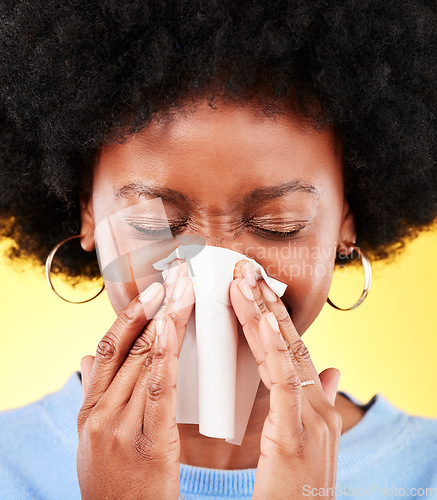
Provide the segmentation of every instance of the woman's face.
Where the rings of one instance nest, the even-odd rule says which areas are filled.
[[[121,144],[103,146],[96,161],[91,199],[82,199],[82,247],[90,252],[94,247],[94,227],[101,221],[123,209],[141,207],[140,203],[160,196],[170,225],[179,226],[178,233],[203,237],[208,245],[220,246],[245,254],[260,263],[268,274],[288,284],[283,299],[301,336],[317,316],[326,301],[330,287],[336,251],[347,254],[352,250],[343,244],[347,241],[355,242],[354,219],[343,194],[342,150],[331,129],[316,131],[290,115],[267,117],[249,106],[223,105],[215,109],[201,102],[194,111],[173,114],[171,118],[153,121],[145,130]],[[106,283],[108,295],[117,314],[138,294],[136,283]],[[149,275],[148,284],[158,279],[157,275]]]

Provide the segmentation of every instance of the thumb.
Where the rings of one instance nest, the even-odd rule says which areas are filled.
[[[93,365],[95,357],[90,355],[87,355],[81,359],[80,365],[81,369],[83,395],[84,400],[86,396],[88,391],[89,381],[90,375]]]
[[[341,373],[338,369],[334,368],[327,368],[320,373],[319,376],[323,389],[328,400],[332,406],[334,406],[336,395],[338,388]]]

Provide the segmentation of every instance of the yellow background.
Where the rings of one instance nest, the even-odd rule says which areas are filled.
[[[412,414],[437,417],[437,378],[435,374],[437,347],[436,323],[437,317],[437,228],[410,243],[399,259],[389,266],[382,263],[373,263],[374,277],[371,290],[365,302],[355,310],[344,312],[335,310],[326,304],[319,316],[303,336],[318,372],[329,366],[336,366],[342,373],[340,388],[364,402],[377,392],[384,394],[394,405]],[[95,354],[96,345],[116,317],[105,292],[89,304],[71,305],[63,302],[51,292],[44,278],[43,269],[36,270],[28,265],[16,270],[3,256],[0,260],[0,302],[1,306],[0,355],[0,410],[24,405],[60,388],[75,369],[80,370],[80,359],[87,354]],[[348,270],[345,275],[334,274],[330,297],[338,306],[346,307],[354,303],[361,293],[363,281],[362,268],[355,270]]]

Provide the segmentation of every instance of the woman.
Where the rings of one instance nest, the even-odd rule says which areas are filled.
[[[365,264],[367,259],[390,259],[402,243],[433,223],[437,216],[434,114],[436,80],[433,68],[435,11],[425,2],[268,2],[174,2],[6,2],[1,6],[2,234],[16,239],[18,255],[32,255],[44,263],[49,252],[67,237],[80,236],[81,250],[71,251],[51,272],[64,271],[74,278],[100,275],[95,252],[99,223],[146,200],[161,199],[172,235],[200,236],[209,245],[235,250],[252,258],[288,287],[281,300],[262,279],[256,279],[251,265],[237,263],[229,290],[233,310],[260,371],[261,383],[241,447],[200,435],[191,424],[175,424],[177,361],[195,299],[186,264],[177,265],[162,284],[151,274],[139,288],[138,283],[105,281],[108,294],[118,318],[97,347],[96,356],[82,359],[83,401],[78,402],[79,377],[75,373],[62,390],[23,410],[3,413],[0,485],[4,497],[81,498],[293,498],[355,494],[361,487],[380,497],[396,487],[399,494],[421,495],[419,488],[436,488],[437,421],[408,417],[380,397],[361,406],[352,396],[337,392],[339,373],[334,367],[317,375],[301,337],[327,301],[334,264]],[[115,235],[123,244],[160,229],[131,219],[129,232]],[[26,447],[13,444],[24,427]],[[282,248],[294,249],[285,259]],[[41,475],[53,468],[50,480]],[[100,265],[105,252],[98,246]]]

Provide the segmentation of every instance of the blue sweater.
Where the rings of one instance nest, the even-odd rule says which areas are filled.
[[[437,419],[410,416],[394,406],[380,394],[376,394],[364,407],[368,410],[361,420],[341,436],[338,460],[336,498],[357,496],[366,497],[406,497],[410,498],[437,497]],[[79,372],[74,372],[62,388],[29,405],[0,413],[0,499],[50,499],[57,500],[81,498],[76,472],[76,453],[78,441],[76,422],[77,415],[82,403],[82,390]],[[218,470],[182,465],[180,493],[187,500],[209,500],[226,498],[251,499],[256,469],[230,470]],[[312,491],[309,484],[303,491],[304,496],[317,497],[320,492]],[[343,392],[344,396],[359,404],[353,397]]]

